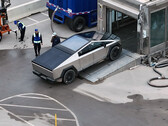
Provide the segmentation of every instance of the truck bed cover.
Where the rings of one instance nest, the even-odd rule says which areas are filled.
[[[51,71],[54,69],[67,59],[72,55],[72,54],[67,51],[65,51],[56,47],[52,47],[54,48],[50,49],[46,52],[34,59],[32,62]]]

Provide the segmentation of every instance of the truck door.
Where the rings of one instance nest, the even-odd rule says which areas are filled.
[[[93,43],[94,47],[93,56],[94,64],[106,58],[107,54],[107,50],[105,46],[105,43],[103,42],[95,42]]]
[[[80,61],[81,70],[82,70],[92,65],[93,65],[94,61],[93,60],[93,54],[90,50],[90,45],[87,46],[83,49],[81,51],[80,50],[78,54],[79,56],[79,61],[80,59],[79,63]]]

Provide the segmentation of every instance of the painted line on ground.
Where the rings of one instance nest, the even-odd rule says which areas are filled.
[[[80,94],[88,96],[101,102],[102,102],[106,101],[102,99],[95,96],[91,94],[86,92],[87,91],[77,90],[76,89],[73,91],[80,93]]]
[[[35,116],[28,116],[20,115],[16,115],[22,118],[31,118],[33,119],[38,118]],[[73,122],[77,120],[73,119],[69,119],[61,118],[57,118],[57,120],[64,121],[72,121]],[[46,118],[48,119],[52,119],[55,120],[54,116],[53,119],[51,116],[50,118]],[[40,119],[45,119],[44,117],[38,117]]]
[[[11,99],[17,97],[21,96],[34,95],[41,96],[52,100],[64,107],[64,108],[72,114],[76,121],[76,126],[80,126],[78,120],[77,116],[67,107],[63,104],[57,100],[49,96],[43,94],[33,93],[25,93],[23,94],[15,95],[4,99],[0,100],[0,102],[4,102],[3,101]],[[47,20],[40,21],[43,22],[48,20],[50,19],[45,19]],[[32,24],[33,25],[28,25],[30,26],[34,25]],[[36,23],[35,22],[35,24],[36,24]]]
[[[36,126],[23,119],[11,112],[0,106],[0,108],[7,112],[9,114],[10,114],[18,119],[31,126]]]
[[[43,20],[36,23],[31,24],[26,26],[27,27],[31,27],[31,26],[39,24],[44,22],[50,20],[49,18],[44,20]]]
[[[5,98],[1,100],[0,99],[0,103],[4,101],[6,101],[10,99],[15,98],[17,96],[13,96]]]
[[[40,13],[48,17],[48,14],[42,12]]]
[[[51,108],[43,107],[29,106],[19,105],[5,104],[0,104],[0,106],[8,107],[12,107],[23,108],[28,108],[35,109],[48,110],[62,111],[69,111],[65,109],[61,109]]]
[[[35,97],[29,96],[16,96],[19,98],[24,98],[33,99],[46,100],[50,100],[52,99],[46,98]]]
[[[28,17],[26,18],[30,20],[31,20],[37,23],[40,22],[32,18]]]
[[[26,27],[30,27],[44,22],[50,20],[49,18],[41,21],[39,21],[37,22],[26,26]],[[12,30],[15,31],[19,29],[14,29],[16,30]]]

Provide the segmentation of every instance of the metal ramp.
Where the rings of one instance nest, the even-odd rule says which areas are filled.
[[[115,61],[112,62],[107,60],[92,66],[81,72],[79,76],[93,83],[95,83],[104,79],[108,77],[109,76],[116,74],[123,71],[140,64],[140,62],[142,55],[136,54],[137,53],[132,53],[124,49],[123,48],[120,58]]]

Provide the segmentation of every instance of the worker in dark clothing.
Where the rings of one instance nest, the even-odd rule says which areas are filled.
[[[40,55],[41,45],[43,44],[42,40],[42,36],[39,32],[38,29],[35,29],[35,32],[32,36],[32,42],[34,46],[35,56],[36,56]]]
[[[52,34],[51,44],[52,42],[52,47],[53,47],[58,44],[60,43],[60,39],[55,32]]]
[[[18,28],[20,31],[21,36],[20,36],[19,40],[20,38],[19,42],[23,41],[25,34],[26,26],[21,22],[16,20],[15,22],[14,20],[14,24],[18,26]]]

